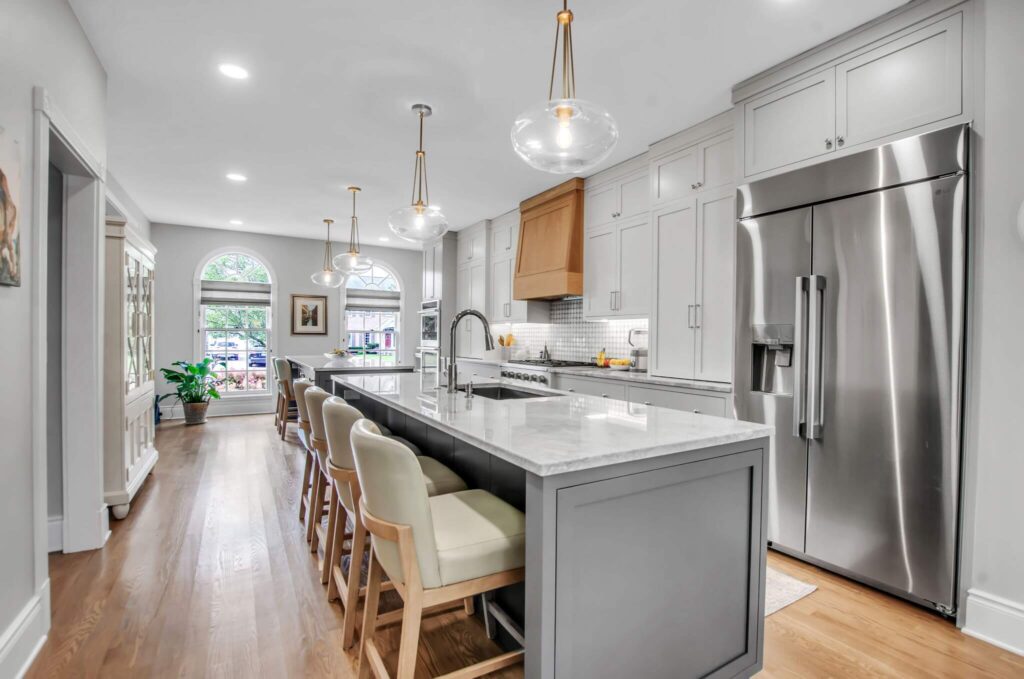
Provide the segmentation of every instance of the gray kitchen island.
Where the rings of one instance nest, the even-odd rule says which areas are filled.
[[[327,391],[331,391],[332,387],[331,379],[334,375],[350,373],[358,374],[367,373],[390,373],[413,372],[415,366],[404,364],[380,364],[378,357],[374,356],[368,358],[358,355],[350,354],[333,356],[321,355],[286,355],[286,359],[291,363],[294,377],[304,377]]]
[[[482,383],[473,399],[438,388],[436,373],[333,376],[334,390],[368,417],[382,423],[453,469],[472,487],[487,489],[526,513],[526,583],[496,592],[490,605],[522,632],[497,629],[498,642],[508,647],[524,640],[527,678],[668,677],[748,677],[761,669],[763,660],[767,471],[772,427],[603,398],[507,384],[503,386],[530,392],[529,397],[499,400],[483,395]]]

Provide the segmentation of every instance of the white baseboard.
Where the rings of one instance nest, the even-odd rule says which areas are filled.
[[[966,608],[965,625],[962,632],[1003,649],[1024,656],[1024,605],[999,596],[972,588],[968,592]]]
[[[48,552],[52,553],[62,551],[63,547],[63,516],[57,517],[50,517],[47,524],[48,538]]]
[[[269,414],[274,412],[274,401],[272,397],[268,396],[250,397],[240,396],[238,397],[226,397],[221,400],[211,401],[208,411],[208,417],[261,414]],[[184,415],[182,406],[177,403],[168,402],[160,405],[161,419],[172,420],[183,419]]]
[[[20,678],[26,674],[46,639],[50,622],[49,615],[50,599],[48,579],[32,597],[7,628],[0,635],[0,676]]]

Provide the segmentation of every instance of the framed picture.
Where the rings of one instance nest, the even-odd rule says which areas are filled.
[[[291,335],[304,335],[308,334],[327,335],[327,297],[316,295],[302,295],[292,294],[291,299]]]
[[[20,203],[20,156],[18,144],[0,128],[0,286],[21,286],[20,236],[18,218],[18,211]]]

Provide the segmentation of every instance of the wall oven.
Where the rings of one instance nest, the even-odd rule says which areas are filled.
[[[424,349],[432,348],[436,349],[440,347],[440,300],[430,300],[422,303],[419,313],[420,321],[420,329],[419,348]]]

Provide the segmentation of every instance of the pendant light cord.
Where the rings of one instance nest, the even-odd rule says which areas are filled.
[[[332,249],[330,235],[330,231],[333,220],[331,219],[323,219],[327,226],[327,237],[325,243],[325,248],[324,271],[333,270],[332,255]]]
[[[549,101],[553,99],[554,87],[559,48],[559,37],[561,32],[562,54],[562,99],[575,99],[575,84],[574,61],[571,26],[574,16],[567,6],[567,0],[563,0],[563,10],[557,14],[556,29],[548,98]]]
[[[359,254],[358,221],[356,213],[356,194],[358,193],[358,189],[350,188],[352,195],[352,212],[350,233],[349,248],[349,253]]]
[[[423,149],[424,127],[424,111],[418,111],[419,123],[419,143],[416,155],[411,201],[412,206],[424,206],[429,204],[429,191],[427,177],[425,152]]]

